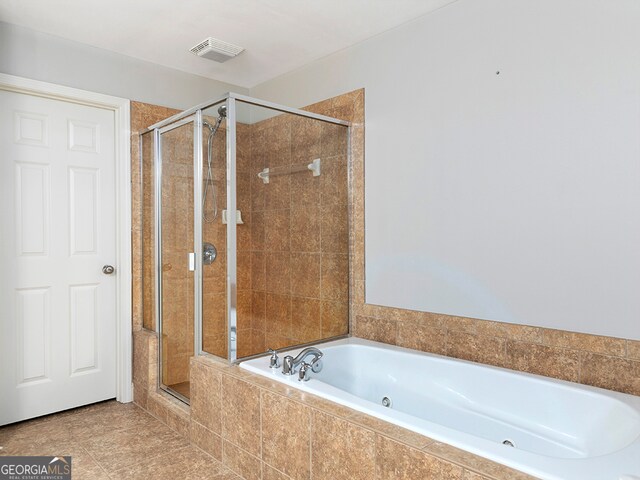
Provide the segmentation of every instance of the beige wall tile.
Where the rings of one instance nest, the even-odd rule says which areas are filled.
[[[292,205],[291,214],[291,252],[320,252],[320,211],[317,205],[300,207]]]
[[[639,360],[640,360],[640,341],[628,340],[627,341],[627,356],[632,359]]]
[[[421,449],[433,442],[433,440],[410,430],[403,428],[369,415],[358,412],[348,415],[348,421],[373,430],[380,434],[417,449]]]
[[[252,291],[252,329],[256,330],[265,331],[266,300],[266,293],[258,291]]]
[[[133,381],[142,385],[148,385],[148,379],[149,353],[148,342],[149,344],[148,335],[144,332],[140,331],[136,331],[133,335]]]
[[[640,395],[640,361],[637,361],[602,355],[584,352],[580,354],[580,379],[582,383],[602,388],[615,390],[635,395]]]
[[[375,477],[375,433],[356,426],[348,422],[329,415],[314,411],[312,415],[312,452],[311,457],[312,467],[312,479],[317,480],[369,480]]]
[[[513,369],[575,382],[579,380],[579,353],[574,350],[565,349],[525,343],[508,341],[506,348],[506,365]]]
[[[290,211],[288,208],[279,210],[267,210],[264,215],[265,233],[265,250],[272,252],[290,252]]]
[[[257,251],[263,251],[265,248],[265,215],[264,211],[257,212],[253,211],[251,214],[251,246],[252,250]]]
[[[287,338],[291,338],[291,299],[289,295],[281,295],[268,293],[266,296],[266,315],[265,328],[268,333],[272,335],[276,335]]]
[[[263,460],[289,476],[294,480],[304,480],[310,478],[310,408],[281,396],[262,391],[262,444]]]
[[[442,459],[468,468],[496,480],[535,480],[535,478],[523,473],[465,451],[440,442],[435,442],[428,445],[422,450]]]
[[[625,340],[617,338],[591,335],[581,333],[558,330],[544,329],[543,332],[544,343],[551,346],[555,346],[596,353],[609,355],[624,356],[626,349]]]
[[[400,346],[417,350],[444,355],[447,351],[446,338],[446,331],[442,329],[423,325],[415,321],[398,321],[397,345]]]
[[[325,300],[348,300],[349,274],[349,266],[348,255],[342,254],[327,254],[323,253],[321,257],[321,298]]]
[[[259,458],[252,455],[243,449],[224,439],[223,444],[223,464],[246,480],[262,480],[262,463]]]
[[[266,287],[266,257],[264,252],[252,252],[251,268],[252,274],[251,279],[252,291],[265,291]]]
[[[240,358],[248,356],[253,355],[252,329],[242,329],[238,328],[237,333],[237,357]]]
[[[448,331],[454,331],[452,330],[460,331],[465,333],[469,333],[476,334],[478,329],[478,321],[474,319],[462,317],[443,315],[438,315],[442,320],[444,324]]]
[[[289,252],[278,252],[274,253],[268,252],[266,255],[266,286],[265,288],[267,292],[288,295],[291,293],[291,258]]]
[[[321,155],[324,157],[331,157],[337,155],[343,155],[347,153],[348,145],[347,128],[337,125],[326,123],[322,123]]]
[[[222,430],[222,426],[221,411],[222,407],[221,400],[221,376],[220,372],[199,362],[191,361],[190,379],[191,381],[190,387],[191,393],[190,403],[191,411],[191,418],[216,434],[221,434]]]
[[[148,392],[146,384],[134,383],[133,387],[134,403],[146,410],[147,408],[147,404]]]
[[[421,479],[458,480],[462,479],[462,467],[442,460],[434,456],[378,435],[376,439],[376,478],[380,480],[408,480]]]
[[[291,297],[291,337],[301,343],[305,343],[320,339],[322,330],[321,327],[320,304],[320,300],[312,298]]]
[[[290,397],[300,401],[313,408],[334,416],[346,419],[352,416],[354,412],[352,409],[311,394],[297,390],[291,390],[287,392]]]
[[[252,338],[251,343],[254,354],[267,351],[270,347],[266,345],[265,340],[265,334],[264,330],[252,330],[251,332]]]
[[[237,192],[236,199],[237,205],[237,209],[242,211],[244,219],[244,213],[251,211],[251,181],[252,177],[251,173],[245,173],[241,171],[237,161],[237,172],[236,176]],[[237,230],[241,230],[239,226]]]
[[[245,289],[249,291],[251,288],[251,252],[237,252],[237,288],[243,290]]]
[[[260,393],[259,388],[229,375],[222,375],[222,403],[224,407],[222,414],[222,434],[223,438],[242,448],[252,455],[259,457],[261,453],[260,434]]]
[[[454,357],[458,358],[492,365],[501,366],[505,365],[505,339],[496,337],[487,337],[479,335],[470,334],[459,331],[449,331],[447,334],[447,354]]]
[[[329,157],[323,156],[322,169],[322,174],[320,177],[320,202],[323,207],[334,205],[344,205],[348,204],[348,174],[346,151],[346,148],[335,157]]]
[[[486,321],[477,320],[476,333],[485,336],[490,336],[501,337],[513,340],[518,340],[533,343],[543,343],[543,333],[544,329],[537,327],[498,322]]]
[[[167,426],[188,440],[190,437],[190,415],[189,411],[185,408],[174,407],[167,409]]]
[[[349,253],[349,235],[348,206],[346,203],[341,205],[336,205],[324,206],[321,211],[320,218],[321,243],[323,252],[332,253]]]
[[[291,194],[292,208],[313,208],[318,206],[320,202],[320,177],[315,177],[303,174],[294,174],[291,179]]]
[[[262,180],[256,176],[251,177],[251,212],[261,211],[265,210],[265,205],[266,191],[268,187],[268,184],[264,184]],[[266,166],[266,159],[257,156],[253,156],[254,170],[258,172],[262,171]]]
[[[321,301],[321,319],[322,337],[327,338],[340,335],[344,335],[348,333],[349,319],[349,305],[342,301]]]
[[[245,289],[239,289],[237,292],[237,316],[238,328],[252,328],[252,292],[250,288]],[[226,331],[226,324],[225,329]]]
[[[291,294],[304,297],[320,298],[321,275],[320,270],[320,254],[316,253],[292,253],[290,258],[291,272]]]
[[[290,477],[266,464],[264,462],[262,466],[263,470],[263,480],[290,480]]]
[[[270,181],[267,188],[265,190],[265,209],[270,211],[275,210],[289,209],[291,204],[291,175],[287,174],[279,176],[274,175],[270,176]],[[277,155],[277,159],[281,159],[281,155]]]
[[[357,316],[355,320],[354,331],[356,336],[367,339],[395,345],[397,342],[397,329],[398,325],[395,321],[372,318],[361,316]]]
[[[193,444],[218,460],[222,462],[222,438],[202,425],[192,420],[190,424],[190,437]]]
[[[322,123],[318,121],[301,117],[296,117],[292,122],[291,126],[292,154],[292,162],[297,163],[309,162],[316,158],[320,158],[321,152]]]
[[[271,333],[268,330],[265,334],[265,346],[268,348],[279,349],[291,346],[291,338],[288,336],[284,336]]]
[[[252,251],[252,214],[249,209],[241,210],[241,212],[244,224],[238,225],[237,232],[237,245],[238,251]]]

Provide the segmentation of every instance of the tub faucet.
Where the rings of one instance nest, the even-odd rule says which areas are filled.
[[[319,371],[321,365],[320,360],[324,354],[320,350],[314,347],[308,347],[303,350],[294,358],[289,355],[284,358],[282,373],[285,375],[293,375],[295,372],[295,367],[300,364],[302,364],[299,374],[299,381],[307,380],[307,372],[310,367],[315,372]],[[304,361],[309,355],[313,355],[313,360],[309,363]]]

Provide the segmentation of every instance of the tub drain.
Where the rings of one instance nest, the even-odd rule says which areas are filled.
[[[503,440],[502,444],[507,446],[514,447],[515,447],[515,445],[512,440],[506,439],[504,440]]]
[[[386,407],[390,408],[392,405],[391,399],[388,397],[383,397],[382,402],[381,402],[384,407]]]

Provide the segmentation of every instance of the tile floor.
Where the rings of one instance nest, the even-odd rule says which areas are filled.
[[[112,400],[0,428],[0,455],[72,455],[72,478],[98,480],[118,479],[225,480],[242,480],[219,462],[192,445],[184,438],[132,403],[122,404]]]

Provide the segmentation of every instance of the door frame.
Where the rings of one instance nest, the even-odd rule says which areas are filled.
[[[131,196],[130,113],[130,101],[126,99],[11,75],[0,73],[0,90],[4,90],[105,109],[114,112],[115,131],[116,229],[116,257],[115,262],[116,274],[116,399],[124,404],[133,400],[132,377],[132,287],[131,214],[132,203]]]

